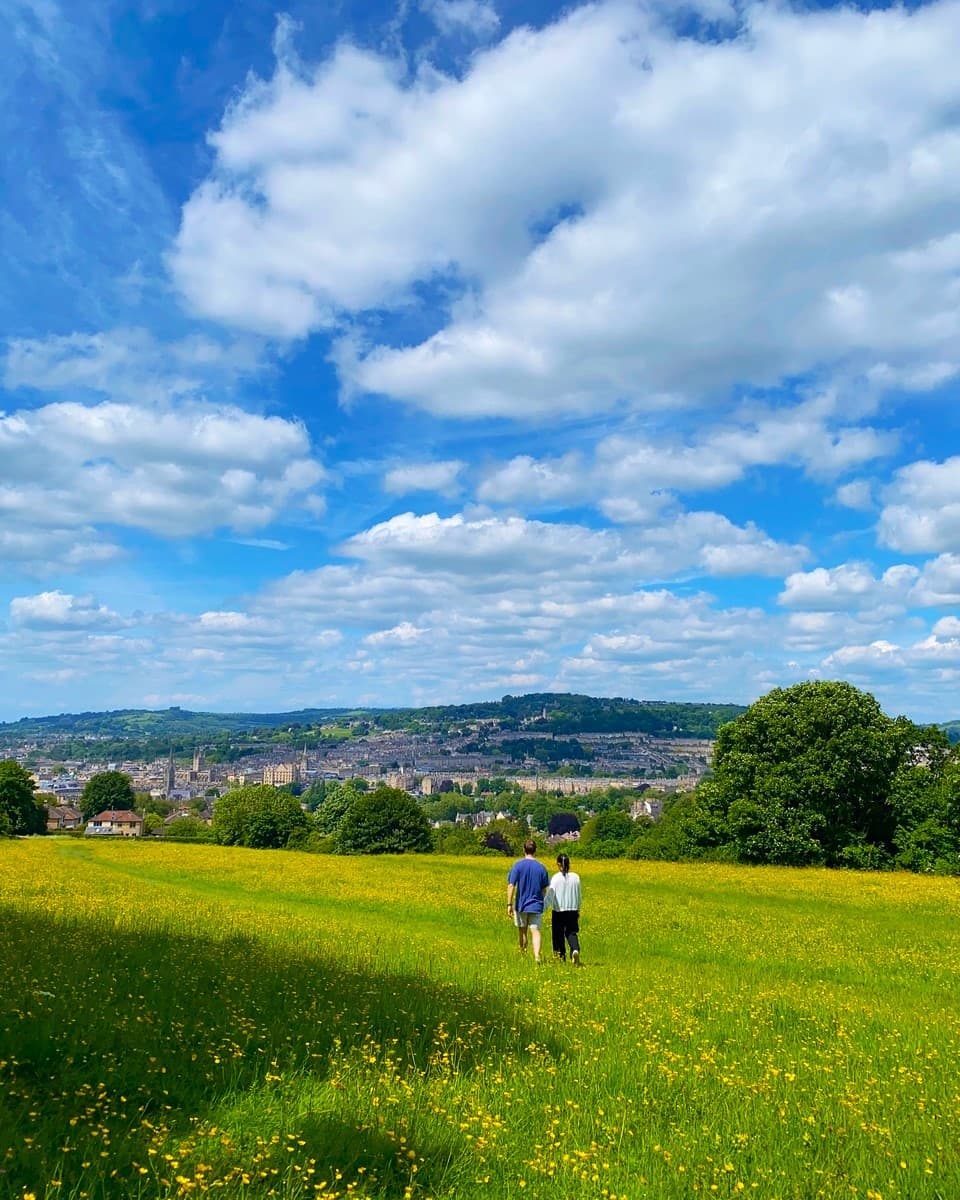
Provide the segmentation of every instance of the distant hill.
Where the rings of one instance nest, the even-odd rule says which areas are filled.
[[[743,712],[743,706],[591,697],[564,693],[538,693],[483,703],[399,709],[318,708],[279,713],[220,713],[194,712],[177,707],[161,710],[128,709],[28,718],[0,724],[0,748],[31,741],[56,742],[68,757],[126,757],[159,755],[172,748],[179,754],[199,744],[224,747],[241,742],[315,744],[337,738],[360,736],[379,730],[456,733],[480,721],[503,731],[526,730],[559,734],[638,732],[658,736],[713,738],[719,726]]]
[[[324,724],[358,711],[349,709],[307,709],[296,712],[268,714],[194,712],[177,707],[162,710],[128,709],[28,718],[8,723],[0,723],[0,739],[58,736],[129,737],[141,738],[147,736],[167,737],[202,736],[224,732],[242,733],[288,725]],[[363,710],[368,714],[377,710]]]
[[[349,709],[312,709],[289,713],[266,714],[194,712],[176,707],[164,710],[129,709],[28,718],[0,725],[0,749],[32,742],[56,748],[55,758],[68,759],[114,760],[157,757],[169,753],[186,754],[199,745],[212,748],[211,760],[232,760],[242,756],[237,744],[304,741],[303,730],[318,730],[335,722],[348,721],[360,715]]]
[[[943,723],[939,726],[945,733],[952,745],[960,742],[960,720],[955,720],[949,722]]]

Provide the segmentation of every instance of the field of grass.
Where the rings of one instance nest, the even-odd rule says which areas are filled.
[[[960,895],[954,879],[622,862],[584,864],[583,969],[521,960],[505,910],[505,860],[436,858],[346,859],[199,846],[38,839],[0,844],[0,1198],[250,1197],[549,1197],[553,1200],[717,1197],[957,1200],[960,1189]]]

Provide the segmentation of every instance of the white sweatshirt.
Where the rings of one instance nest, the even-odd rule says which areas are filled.
[[[553,877],[550,884],[552,896],[552,907],[559,911],[579,911],[581,904],[581,886],[579,874],[570,871],[565,875],[561,872],[557,872]]]

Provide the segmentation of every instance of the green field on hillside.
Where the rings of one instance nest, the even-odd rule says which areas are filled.
[[[204,846],[102,843],[48,837],[0,845],[0,1198],[308,1197],[642,1198],[723,1197],[951,1200],[960,1195],[960,895],[955,879],[630,862],[584,862],[583,969],[521,959],[504,907],[506,860],[423,857],[338,858]]]

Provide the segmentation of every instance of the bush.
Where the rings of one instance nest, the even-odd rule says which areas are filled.
[[[439,854],[467,856],[475,856],[482,853],[482,844],[472,826],[460,825],[443,825],[433,830],[433,842],[435,852]]]
[[[960,848],[954,829],[933,815],[911,829],[899,829],[895,839],[897,851],[895,865],[899,868],[922,873],[939,874],[960,874]]]
[[[493,854],[502,854],[506,856],[517,856],[521,853],[524,840],[531,835],[525,824],[500,817],[491,822],[479,832],[482,848]]]
[[[185,816],[171,821],[169,825],[163,826],[163,838],[172,840],[213,842],[214,838],[213,831],[208,825],[198,818]]]
[[[333,854],[335,850],[334,838],[322,832],[315,827],[299,827],[292,832],[287,842],[286,849],[315,854]]]
[[[627,813],[619,809],[610,808],[589,819],[583,826],[577,846],[577,857],[592,858],[616,858],[623,857],[631,843],[637,838],[637,828],[635,823]]]
[[[218,844],[243,846],[253,848],[283,848],[295,829],[307,826],[307,818],[297,799],[268,785],[247,785],[227,793],[216,802],[212,825],[213,834]]]
[[[858,840],[843,848],[840,854],[840,865],[855,870],[881,870],[889,867],[891,862],[890,855],[881,847]]]
[[[704,783],[694,792],[678,793],[666,800],[661,819],[655,823],[647,819],[637,820],[638,836],[628,849],[628,856],[635,859],[654,859],[670,861],[683,861],[706,858],[721,861],[736,861],[737,849],[727,843],[722,822],[718,822],[711,801],[710,783]]]
[[[423,853],[432,851],[433,843],[430,824],[419,804],[407,793],[399,789],[379,786],[374,791],[358,795],[340,820],[334,839],[337,851],[344,854]]]

